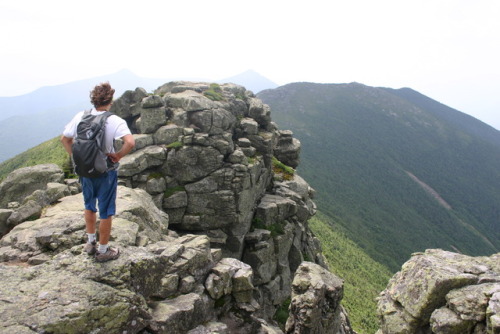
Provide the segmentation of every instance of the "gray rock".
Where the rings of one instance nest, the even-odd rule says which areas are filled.
[[[161,107],[159,108],[143,109],[141,113],[140,120],[140,124],[139,129],[142,134],[151,134],[153,133],[162,126],[166,124],[167,119],[166,112],[164,108]]]
[[[52,183],[47,183],[46,194],[48,201],[47,205],[55,202],[63,197],[71,195],[71,192],[68,186],[64,184],[50,182]]]
[[[236,204],[233,192],[228,190],[223,190],[210,193],[188,193],[188,205],[186,209],[186,214],[199,217],[197,221],[193,221],[188,225],[186,221],[181,224],[181,228],[184,228],[188,230],[210,230],[230,225],[235,222],[237,218],[236,209]]]
[[[223,296],[226,295],[232,294],[237,302],[248,303],[252,301],[252,294],[254,287],[252,282],[253,274],[250,266],[236,259],[230,258],[224,258],[213,267],[205,282],[205,286],[212,299],[217,300]]]
[[[0,198],[0,208],[7,208],[8,203],[13,201],[22,202],[24,198],[30,195],[37,190],[45,190],[47,187],[47,183],[55,182],[60,183],[64,183],[64,175],[61,169],[56,164],[43,164],[30,167],[21,168],[14,171],[7,176],[0,185],[0,194],[3,194]]]
[[[301,145],[300,141],[297,139],[292,137],[291,131],[278,131],[277,144],[274,150],[274,153],[277,159],[286,165],[295,168],[299,165],[299,160]]]
[[[29,219],[33,220],[39,218],[43,209],[41,205],[37,202],[33,200],[28,200],[28,201],[15,210],[16,211],[11,214],[7,220],[7,227],[13,227]]]
[[[153,177],[148,180],[146,184],[146,191],[150,194],[154,194],[163,193],[166,189],[166,182],[164,178],[160,177]]]
[[[181,279],[179,283],[178,289],[180,293],[185,294],[192,292],[195,289],[196,285],[196,281],[194,277],[192,276],[186,276]]]
[[[148,95],[146,91],[142,88],[137,87],[134,91],[130,90],[125,91],[122,96],[114,101],[110,111],[115,114],[125,119],[133,117],[138,116],[142,110],[141,105],[141,101]]]
[[[60,270],[54,271],[41,269],[33,270],[21,267],[0,265],[0,278],[2,282],[1,293],[3,301],[0,305],[0,320],[2,333],[29,333],[25,327],[20,331],[16,331],[23,326],[29,326],[36,333],[44,332],[57,333],[84,333],[97,332],[120,333],[127,331],[135,333],[145,326],[146,321],[147,307],[143,299],[139,298],[130,291],[117,289],[104,284],[82,278],[69,272]]]
[[[498,254],[488,257],[471,257],[441,250],[428,250],[424,253],[414,254],[410,260],[403,265],[402,270],[391,279],[387,288],[381,295],[378,302],[378,313],[380,317],[382,333],[413,333],[419,331],[432,331],[436,333],[467,333],[473,331],[482,334],[482,325],[488,322],[488,308],[499,288],[498,283],[500,276],[497,262]],[[493,312],[493,318],[498,314]]]
[[[221,155],[219,151],[211,147],[187,146],[188,147],[183,147],[178,150],[169,150],[166,164],[162,167],[165,174],[174,178],[183,184],[196,181],[210,174],[221,167],[223,163],[223,155]]]
[[[154,135],[154,141],[156,145],[168,145],[175,142],[179,141],[179,137],[184,134],[183,128],[179,127],[176,125],[172,124],[168,124],[163,126],[158,129]]]
[[[488,333],[496,333],[494,334],[500,333],[500,293],[496,291],[492,296],[488,304],[488,307],[486,311],[486,324]]]
[[[289,217],[294,215],[297,211],[297,207],[294,201],[280,196],[272,195],[265,195],[261,200],[255,212],[255,218],[266,226],[270,226],[277,223],[281,223]]]
[[[14,211],[10,209],[0,209],[0,236],[2,236],[6,234],[10,229],[10,228],[7,223],[8,218],[9,218]]]
[[[152,294],[152,297],[165,299],[176,294],[178,289],[179,283],[179,276],[176,274],[168,274],[160,280],[160,287],[157,291]]]
[[[158,95],[163,96],[169,93],[178,93],[183,92],[187,90],[191,90],[200,93],[204,90],[208,89],[209,85],[206,83],[197,83],[185,81],[173,81],[164,84],[157,89],[153,92]]]
[[[250,118],[245,118],[241,120],[240,125],[243,130],[245,134],[250,135],[257,135],[259,130],[259,125],[254,119]]]
[[[342,280],[318,265],[308,262],[303,262],[298,268],[293,280],[292,289],[292,298],[290,308],[290,315],[286,324],[286,333],[337,333],[340,327],[340,320],[341,308],[340,303],[343,297],[343,284]]]
[[[138,174],[152,167],[161,166],[164,162],[166,158],[166,153],[165,148],[158,146],[149,146],[145,148],[128,155],[123,158],[120,163],[119,176],[130,176]]]
[[[247,137],[250,141],[252,146],[255,147],[258,152],[262,154],[271,154],[273,153],[273,149],[274,133],[261,131],[258,135],[248,135]]]
[[[248,165],[248,161],[246,156],[241,149],[236,149],[228,158],[228,162],[232,163],[233,164],[239,164]]]
[[[132,151],[133,152],[140,150],[146,147],[147,146],[154,145],[153,135],[151,134],[133,134],[133,135],[135,142],[135,146]],[[119,151],[122,148],[123,142],[120,138],[119,139],[115,140],[114,148],[115,146],[115,151]]]
[[[212,109],[210,110],[205,110],[196,112],[192,114],[190,119],[193,125],[199,129],[199,131],[212,135],[221,134],[227,131],[232,131],[232,130],[236,123],[236,118],[230,111],[223,109]]]
[[[167,108],[167,113],[169,121],[178,126],[183,128],[187,128],[190,126],[189,113],[185,110],[181,108],[169,108],[168,110]]]
[[[178,191],[171,195],[171,196],[164,198],[163,203],[163,208],[168,210],[169,209],[174,209],[186,207],[188,204],[188,200],[187,193],[184,191]]]
[[[164,102],[163,98],[158,95],[151,95],[144,98],[141,105],[143,109],[157,108],[162,107],[164,106]]]
[[[173,299],[168,299],[158,303],[153,307],[152,314],[153,318],[151,327],[156,333],[163,334],[181,334],[198,326],[206,322],[212,318],[213,303],[210,298],[194,293],[186,294]]]
[[[432,312],[437,308],[444,304],[446,294],[450,291],[471,284],[475,284],[478,280],[477,276],[471,274],[465,273],[454,267],[448,267],[440,265],[440,257],[435,257],[430,254],[427,256],[414,256],[403,268],[399,275],[391,283],[387,288],[393,299],[400,303],[413,317],[424,320],[429,318]]]
[[[252,267],[254,274],[254,280],[255,286],[269,282],[275,275],[277,271],[277,263],[276,259],[277,257],[274,251],[274,242],[272,238],[267,241],[262,241],[255,244],[250,247],[247,247],[244,251],[242,261],[248,264]]]
[[[468,320],[472,320],[476,322],[485,322],[487,305],[494,293],[500,292],[500,283],[486,283],[483,284],[467,286],[463,288],[450,291],[446,296],[447,303],[447,307],[459,315],[461,319]]]
[[[219,108],[222,104],[220,103],[209,99],[202,94],[193,90],[186,90],[178,93],[173,93],[165,96],[165,100],[167,107],[172,108],[181,108],[188,112],[215,109]]]
[[[430,320],[430,326],[433,333],[442,334],[457,334],[470,333],[474,323],[470,320],[464,320],[457,314],[451,310],[445,307],[435,310],[432,314]]]
[[[202,325],[200,325],[193,329],[187,332],[186,334],[230,334],[228,327],[226,324],[218,322],[209,322],[209,323]]]
[[[84,241],[84,229],[85,225],[82,214],[83,208],[83,198],[81,194],[64,197],[58,205],[48,208],[43,217],[33,221],[28,221],[18,225],[0,241],[0,246],[21,251],[3,261],[24,261],[45,251],[59,252],[80,244]],[[117,210],[112,230],[112,237],[123,244],[135,244],[140,229],[143,236],[147,236],[150,241],[159,241],[168,228],[168,216],[154,206],[150,196],[146,192],[139,189],[134,190],[119,186],[117,200]],[[120,218],[125,221],[120,223]],[[123,232],[120,228],[124,228]]]
[[[237,142],[238,146],[242,148],[249,148],[251,145],[251,143],[249,139],[247,138],[239,138]]]
[[[256,98],[249,98],[249,116],[257,121],[261,127],[265,128],[269,125],[271,121],[270,114],[270,109],[268,105],[262,104],[264,103],[260,100]]]

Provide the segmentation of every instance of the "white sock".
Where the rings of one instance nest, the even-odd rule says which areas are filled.
[[[91,243],[96,241],[96,234],[94,233],[87,233],[88,239],[88,241],[86,242]]]
[[[98,252],[101,253],[105,253],[108,249],[108,245],[106,244],[102,245],[104,244],[99,244],[98,248]]]

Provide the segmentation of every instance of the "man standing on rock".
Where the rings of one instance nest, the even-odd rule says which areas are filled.
[[[111,232],[112,218],[116,211],[117,169],[112,169],[95,178],[81,177],[85,208],[84,215],[88,239],[84,249],[90,256],[95,254],[96,262],[102,262],[117,259],[119,255],[119,249],[108,247]],[[135,145],[135,141],[125,120],[115,115],[111,115],[106,119],[104,137],[104,151],[107,155],[109,160],[117,165],[120,160],[132,150]],[[107,83],[101,83],[90,92],[91,103],[95,106],[91,111],[91,115],[98,115],[108,111],[111,107],[115,90]],[[80,112],[65,126],[61,140],[65,149],[71,156],[73,141],[77,133],[77,127],[85,112]],[[96,237],[96,203],[98,204],[100,221],[99,228],[99,244],[97,248]],[[113,144],[115,139],[122,139],[123,145],[120,151],[115,152]]]

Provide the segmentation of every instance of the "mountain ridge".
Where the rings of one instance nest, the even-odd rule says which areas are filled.
[[[294,83],[258,93],[258,97],[271,106],[274,121],[293,132],[302,144],[303,150],[299,171],[318,192],[318,206],[320,211],[344,223],[340,227],[373,258],[395,270],[414,252],[430,248],[456,249],[473,255],[497,252],[500,247],[500,231],[498,222],[500,196],[496,190],[500,188],[500,174],[495,168],[500,162],[500,148],[493,139],[474,135],[475,128],[482,129],[483,123],[478,121],[463,130],[469,123],[461,121],[449,122],[440,115],[423,108],[433,100],[427,98],[418,104],[407,97],[403,98],[384,88],[371,87],[356,83],[335,84]],[[449,210],[443,207],[406,173],[411,173],[438,193],[454,210]],[[432,107],[448,116],[448,110],[436,102]],[[496,136],[495,130],[489,127],[485,128]],[[484,237],[491,243],[483,242]]]

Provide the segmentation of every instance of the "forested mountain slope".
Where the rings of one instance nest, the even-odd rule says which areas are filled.
[[[300,172],[318,192],[316,199],[320,210],[336,220],[346,234],[375,259],[396,271],[412,252],[433,248],[440,248],[457,251],[472,255],[485,255],[500,251],[500,142],[496,142],[498,132],[485,124],[411,90],[395,90],[371,87],[359,84],[329,84],[295,83],[259,93],[258,97],[271,106],[273,120],[282,128],[291,129],[302,144]]]

